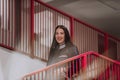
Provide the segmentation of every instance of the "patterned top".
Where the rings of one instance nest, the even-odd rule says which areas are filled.
[[[49,59],[48,60],[47,65],[50,65],[58,62],[69,58],[74,56],[78,55],[78,50],[76,46],[70,43],[66,44],[64,44],[57,47],[55,49],[52,53],[52,54],[49,55]]]

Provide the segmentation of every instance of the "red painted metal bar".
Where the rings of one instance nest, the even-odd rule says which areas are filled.
[[[87,65],[87,55],[84,55],[83,57],[82,64],[83,70],[86,69]]]
[[[34,0],[31,0],[31,55],[33,58],[34,54]]]
[[[70,33],[72,41],[73,41],[74,30],[73,26],[74,28],[74,18],[72,16],[70,19]]]
[[[105,48],[104,50],[107,57],[108,55],[108,44],[109,46],[108,41],[108,34],[105,34],[105,40],[104,47],[105,45],[104,49]]]

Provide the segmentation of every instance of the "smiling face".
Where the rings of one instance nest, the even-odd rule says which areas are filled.
[[[57,30],[56,28],[55,38],[58,44],[64,44],[65,42],[65,33],[63,29],[59,28]]]

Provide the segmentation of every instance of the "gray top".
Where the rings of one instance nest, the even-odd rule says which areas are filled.
[[[52,54],[49,55],[49,57],[47,65],[50,65],[58,62],[66,59],[74,56],[78,55],[78,50],[76,46],[72,44],[64,44],[60,46],[59,46],[56,48],[55,49],[52,53]]]

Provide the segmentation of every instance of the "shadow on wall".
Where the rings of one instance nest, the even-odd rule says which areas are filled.
[[[15,43],[16,41],[15,46],[19,46],[18,45],[20,42],[21,38],[20,34],[21,36],[21,0],[16,0],[15,3],[16,4],[15,7],[15,21],[16,19],[15,23],[16,21],[15,26]]]

